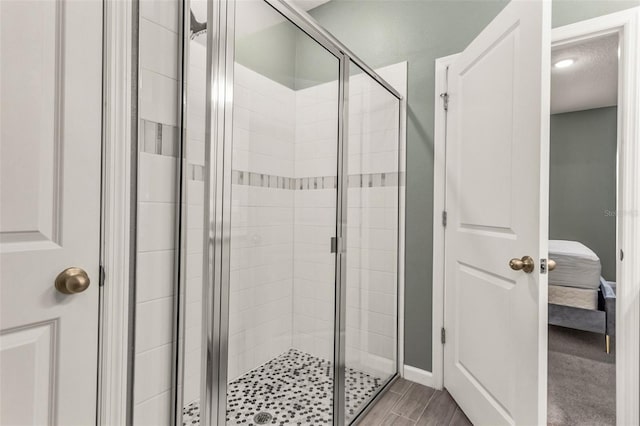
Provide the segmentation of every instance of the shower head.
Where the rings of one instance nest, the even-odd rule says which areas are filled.
[[[191,34],[190,36],[191,40],[195,39],[195,38],[204,33],[206,33],[207,27],[207,26],[206,22],[199,22],[195,17],[193,11],[190,11],[190,26]]]

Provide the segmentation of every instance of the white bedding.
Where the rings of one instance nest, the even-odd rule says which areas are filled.
[[[570,306],[584,309],[597,310],[598,308],[598,292],[597,290],[563,286],[549,285],[548,298],[548,303],[559,305]]]
[[[549,240],[549,258],[555,260],[557,265],[554,271],[549,272],[549,285],[579,288],[597,290],[600,284],[601,266],[600,260],[594,252],[583,244],[575,241],[559,240]]]

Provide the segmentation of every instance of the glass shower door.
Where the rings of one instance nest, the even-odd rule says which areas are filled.
[[[178,304],[177,416],[183,424],[349,424],[397,373],[397,300],[399,192],[399,98],[349,60],[349,51],[285,2],[270,0],[215,1],[193,0],[185,3],[194,13],[185,15],[185,51],[184,120],[180,222],[180,282]]]
[[[190,0],[182,3],[184,24],[183,44],[184,58],[183,70],[186,82],[183,88],[183,157],[181,223],[180,289],[179,296],[177,381],[178,388],[176,415],[176,425],[200,424],[203,409],[206,404],[205,390],[207,385],[206,350],[207,341],[203,333],[205,321],[209,321],[206,308],[208,296],[204,268],[208,261],[206,248],[208,224],[206,220],[207,199],[206,195],[206,175],[211,166],[210,160],[206,155],[207,109],[207,81],[208,31],[216,31],[215,26],[208,22],[208,4],[206,0]]]
[[[222,355],[222,368],[226,370],[226,424],[330,424],[333,420],[333,375],[336,254],[331,251],[331,239],[336,236],[339,74],[339,60],[263,0],[236,1],[235,22],[235,60],[233,66],[233,134],[225,142],[232,142],[230,204],[230,270],[228,286],[228,330],[221,329],[221,335],[228,335],[228,352]]]
[[[397,372],[398,306],[398,247],[400,179],[399,148],[400,100],[352,62],[350,66],[348,114],[348,183],[347,236],[346,323],[346,367],[345,376],[346,414],[347,424]]]

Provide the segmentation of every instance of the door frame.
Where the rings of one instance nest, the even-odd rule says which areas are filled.
[[[137,1],[132,0],[103,1],[103,73],[101,227],[100,269],[102,276],[99,301],[99,336],[97,406],[96,425],[129,424],[132,405],[127,402],[132,398],[130,375],[131,367],[129,349],[134,305],[130,303],[130,291],[134,288],[135,270],[135,224],[136,168],[132,155],[137,147],[137,113],[134,101],[137,97],[137,24]]]
[[[640,163],[640,6],[614,13],[552,29],[552,47],[613,33],[619,34],[621,45],[618,85],[618,122],[617,143],[618,147],[617,212],[624,212],[617,216],[617,251],[623,250],[625,259],[640,259]],[[445,298],[444,285],[444,264],[445,228],[443,224],[443,214],[446,210],[445,190],[446,186],[446,112],[441,94],[447,92],[447,68],[459,54],[455,54],[437,59],[435,65],[434,167],[433,253],[433,275],[432,370],[434,387],[441,390],[444,386],[444,347],[440,337],[445,326],[444,321]],[[616,317],[616,412],[618,424],[640,424],[640,415],[637,402],[640,398],[640,262],[622,261],[618,255],[616,271],[617,281],[632,284],[618,287]]]

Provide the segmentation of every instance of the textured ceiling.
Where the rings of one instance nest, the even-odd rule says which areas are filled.
[[[551,58],[551,114],[617,105],[618,43],[618,35],[614,34],[568,45],[562,46],[552,49]],[[572,66],[560,69],[553,66],[559,61],[565,59],[571,59],[575,61]]]

